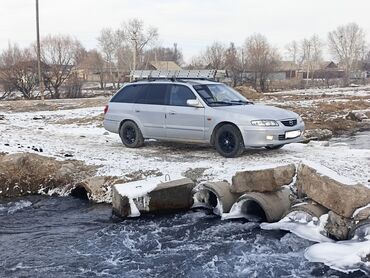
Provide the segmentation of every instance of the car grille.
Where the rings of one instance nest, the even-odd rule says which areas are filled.
[[[297,119],[294,119],[290,120],[285,120],[280,122],[285,126],[291,127],[296,125],[297,123]]]
[[[283,135],[278,135],[278,140],[283,141],[281,140],[286,140],[285,135],[286,134],[281,134]]]

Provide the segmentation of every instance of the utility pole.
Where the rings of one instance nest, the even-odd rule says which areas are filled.
[[[40,92],[41,100],[44,101],[44,94],[43,81],[41,73],[41,63],[40,48],[40,44],[39,25],[39,7],[38,0],[36,0],[36,24],[37,42],[37,62],[38,70],[39,88]]]

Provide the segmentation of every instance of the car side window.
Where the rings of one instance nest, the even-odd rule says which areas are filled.
[[[128,103],[134,103],[136,100],[143,86],[141,85],[129,85],[131,86],[126,86],[121,89],[112,99],[111,102]]]
[[[148,84],[150,85],[145,85],[144,89],[140,92],[138,97],[136,103],[146,104],[159,105],[165,105],[166,103],[166,96],[168,88],[168,84]]]
[[[187,104],[187,100],[190,99],[196,99],[196,97],[192,91],[187,87],[182,85],[171,85],[171,87],[169,95],[169,105],[176,106],[188,106]]]

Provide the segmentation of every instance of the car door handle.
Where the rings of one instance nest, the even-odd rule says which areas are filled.
[[[174,115],[177,114],[173,111],[169,111],[169,115]]]
[[[139,110],[135,110],[135,112],[140,113],[138,112],[142,112]]]

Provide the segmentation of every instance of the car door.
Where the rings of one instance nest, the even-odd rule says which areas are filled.
[[[174,84],[169,85],[168,98],[168,103],[166,117],[166,130],[167,138],[174,139],[203,140],[205,137],[204,131],[205,121],[205,109],[188,106],[186,101],[189,99],[196,99],[195,95],[190,88],[184,85]]]
[[[165,138],[165,121],[166,105],[165,105],[168,86],[167,84],[146,84],[144,88],[140,92],[137,99],[133,110],[135,115],[140,121],[143,128],[142,133],[145,138]]]

